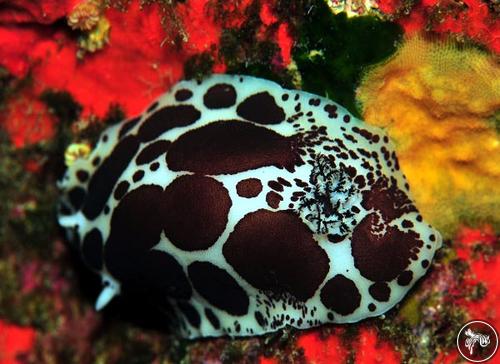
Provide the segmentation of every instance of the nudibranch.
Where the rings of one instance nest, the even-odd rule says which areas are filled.
[[[76,244],[88,266],[102,277],[104,287],[95,305],[99,310],[116,295],[124,291],[150,298],[173,313],[182,336],[189,338],[226,335],[235,336],[259,335],[288,326],[303,329],[326,323],[351,323],[386,312],[401,300],[418,279],[425,274],[442,240],[440,234],[424,221],[410,198],[410,192],[390,141],[381,129],[368,125],[331,100],[301,91],[284,89],[274,82],[253,77],[234,75],[214,75],[202,81],[181,81],[139,115],[105,130],[88,156],[74,160],[58,183],[61,190],[59,221]]]

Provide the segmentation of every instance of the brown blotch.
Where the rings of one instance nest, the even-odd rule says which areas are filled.
[[[208,177],[196,175],[184,175],[173,181],[166,189],[162,202],[165,207],[163,211],[163,225],[165,234],[176,247],[188,251],[206,249],[214,243],[224,230],[227,222],[231,201],[227,190],[220,182]]]
[[[169,106],[161,108],[149,117],[139,128],[138,135],[142,142],[147,142],[155,139],[165,132],[176,127],[186,126],[194,123],[200,118],[201,114],[196,108],[191,105],[178,105],[176,106]]]
[[[292,186],[290,182],[285,179],[281,177],[278,177],[277,180],[279,183],[285,186],[290,187]]]
[[[215,329],[219,329],[220,327],[220,322],[218,318],[212,310],[208,308],[205,308],[205,315],[209,321]]]
[[[119,200],[127,193],[129,186],[129,182],[127,181],[121,181],[117,186],[114,193],[114,198],[118,200]]]
[[[402,286],[407,286],[412,281],[413,277],[413,272],[409,270],[406,270],[400,274],[397,280],[397,283]]]
[[[134,182],[138,182],[139,181],[143,178],[145,174],[143,170],[138,170],[133,174],[133,176],[132,178]]]
[[[332,243],[337,243],[341,242],[345,239],[345,235],[332,234],[328,234],[327,237],[328,241]]]
[[[136,126],[141,119],[141,117],[139,116],[125,122],[121,128],[119,132],[119,139],[121,139],[128,134],[129,131],[135,126]]]
[[[139,154],[136,159],[136,164],[141,165],[146,164],[156,159],[161,155],[167,152],[169,147],[171,143],[168,141],[161,140],[153,143],[144,148]]]
[[[287,292],[299,300],[304,301],[312,296],[326,275],[329,269],[329,262],[327,254],[317,244],[310,229],[306,226],[296,214],[288,211],[273,212],[262,209],[248,214],[238,222],[223,248],[223,254],[228,262],[244,279],[257,288],[262,290],[280,294]]]
[[[282,200],[283,200],[282,196],[277,193],[273,191],[271,191],[267,193],[266,197],[266,201],[270,207],[275,209],[279,208],[279,205]]]
[[[79,170],[76,172],[76,176],[79,181],[82,182],[82,183],[87,181],[89,177],[89,173],[87,171],[83,170]]]
[[[242,197],[249,198],[255,197],[259,195],[263,188],[262,184],[260,180],[256,178],[250,178],[239,181],[237,184],[236,187],[237,194]]]
[[[147,108],[146,112],[148,112],[148,113],[153,111],[158,107],[159,103],[156,101]]]
[[[235,88],[231,85],[222,83],[223,84],[217,84],[209,88],[205,94],[203,98],[204,103],[207,108],[211,109],[215,109],[226,108],[231,106],[235,104],[236,100],[236,92]]]
[[[362,204],[365,209],[369,210],[373,208],[380,211],[386,221],[390,221],[401,216],[405,213],[417,211],[408,196],[393,183],[389,187],[389,181],[385,178],[379,178],[369,190],[363,192],[363,199]]]
[[[389,287],[386,282],[376,282],[369,287],[369,291],[370,295],[378,301],[382,302],[386,302],[389,300],[391,291]]]
[[[179,308],[184,315],[192,326],[197,328],[200,326],[201,320],[200,316],[198,312],[194,306],[187,302],[179,301],[177,304]]]
[[[135,136],[130,135],[122,139],[117,145],[112,152],[103,162],[95,172],[90,180],[88,188],[88,196],[82,209],[83,213],[89,220],[93,220],[100,214],[106,203],[116,183],[122,174],[129,165],[139,146],[139,142]]]
[[[276,124],[284,121],[285,117],[284,110],[279,106],[277,104],[273,96],[266,92],[263,92],[252,95],[241,102],[237,109],[237,114],[246,119],[261,124]]]
[[[352,313],[359,307],[361,300],[361,296],[358,289],[353,281],[341,274],[337,274],[327,282],[321,290],[320,297],[322,302],[327,308],[332,310],[341,315],[347,315]]]
[[[183,102],[181,101],[185,101],[191,98],[193,94],[190,90],[186,89],[181,89],[177,91],[176,90],[175,97],[176,101]]]
[[[174,171],[189,171],[197,173],[213,175],[220,174],[231,174],[271,165],[293,171],[295,165],[301,161],[297,152],[296,137],[288,138],[266,128],[257,126],[250,123],[229,120],[215,122],[200,128],[187,132],[178,138],[171,146],[166,158],[169,168]]]
[[[269,181],[268,184],[269,187],[274,190],[280,192],[282,192],[284,189],[283,185],[276,181]]]
[[[138,252],[147,251],[157,244],[161,233],[163,217],[162,214],[163,207],[162,202],[163,189],[159,186],[149,185],[145,185],[137,188],[126,195],[120,202],[112,214],[110,235],[105,245],[106,259],[106,264],[108,265],[108,260],[120,260],[120,256],[124,256],[127,251],[134,252]],[[151,211],[156,211],[152,215]],[[114,270],[111,274],[115,275]]]
[[[413,221],[412,223],[410,220],[404,219],[402,222],[402,227],[405,228],[410,228],[414,227]]]
[[[157,250],[151,250],[140,254],[136,258],[137,270],[134,279],[134,283],[137,290],[145,290],[147,294],[152,296],[164,302],[165,296],[183,299],[189,299],[192,293],[192,289],[182,266],[173,256],[166,252]]]
[[[196,261],[188,266],[188,275],[196,291],[208,301],[212,305],[233,315],[241,316],[248,312],[249,300],[247,293],[245,291],[229,273],[209,262]]]
[[[384,223],[375,213],[371,213],[362,220],[353,230],[351,247],[355,265],[360,271],[363,276],[373,281],[389,281],[395,278],[403,271],[407,268],[410,263],[410,258],[414,256],[414,250],[422,246],[423,242],[418,239],[419,235],[412,231],[405,233],[392,226],[385,225],[385,233],[383,233]]]

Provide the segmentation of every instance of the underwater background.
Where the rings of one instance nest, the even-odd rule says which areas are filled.
[[[462,325],[472,319],[483,319],[500,329],[500,241],[500,66],[500,4],[494,0],[236,0],[140,0],[0,0],[0,364],[33,363],[318,363],[449,363],[464,362],[456,350],[456,336]],[[200,78],[211,73],[239,73],[271,79],[288,88],[300,89],[330,98],[369,123],[385,128],[395,144],[401,167],[407,177],[418,208],[426,220],[441,232],[445,241],[430,271],[397,307],[380,317],[349,325],[327,325],[304,331],[291,329],[259,337],[239,339],[224,338],[187,341],[169,333],[161,314],[133,297],[116,298],[103,312],[95,312],[93,305],[100,288],[99,278],[86,269],[75,251],[70,250],[56,221],[57,188],[55,183],[67,163],[89,150],[104,127],[136,114],[182,78]],[[498,355],[489,362],[500,361]]]

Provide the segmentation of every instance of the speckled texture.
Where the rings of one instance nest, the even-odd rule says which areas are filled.
[[[160,304],[175,312],[182,335],[190,338],[227,335],[240,336],[256,335],[276,330],[287,325],[306,328],[328,322],[347,323],[382,314],[395,305],[427,270],[441,242],[440,234],[424,222],[409,197],[409,189],[389,141],[380,128],[367,125],[330,100],[300,91],[286,90],[272,82],[251,77],[218,75],[201,82],[185,81],[176,85],[138,117],[105,130],[93,152],[86,159],[78,159],[70,166],[60,184],[62,195],[59,220],[78,244],[88,265],[102,276],[106,287],[97,304],[99,308],[116,293],[125,290],[155,297]]]

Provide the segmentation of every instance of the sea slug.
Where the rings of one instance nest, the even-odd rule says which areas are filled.
[[[91,154],[74,160],[59,183],[61,194],[59,221],[80,250],[87,265],[102,277],[104,288],[96,303],[97,310],[101,308],[115,295],[127,291],[153,299],[176,317],[180,335],[190,338],[227,335],[236,336],[258,335],[277,330],[287,325],[302,329],[326,323],[348,323],[383,314],[401,300],[417,280],[425,274],[441,241],[441,235],[425,222],[412,202],[408,186],[390,142],[382,129],[367,125],[331,100],[301,91],[283,89],[274,82],[247,76],[215,75],[201,81],[182,81],[151,105],[141,115],[104,130]]]

